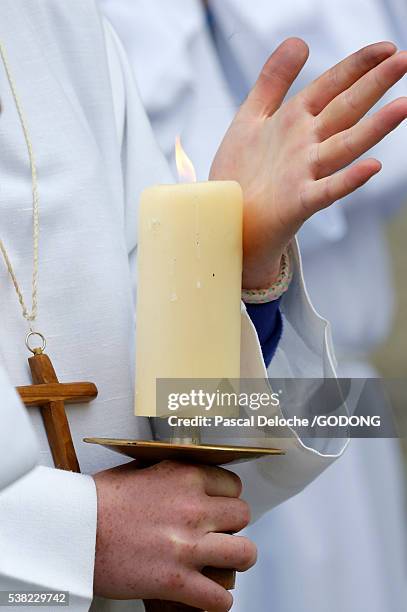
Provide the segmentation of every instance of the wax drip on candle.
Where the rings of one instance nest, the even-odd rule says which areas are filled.
[[[155,218],[153,218],[149,220],[149,228],[153,233],[157,233],[160,228],[161,223],[160,223],[159,219]]]
[[[201,249],[200,226],[200,210],[199,201],[196,197],[194,204],[195,220],[195,249],[196,257],[199,261],[201,258]]]
[[[195,223],[195,250],[196,258],[199,262],[201,259],[201,249],[200,226],[200,206],[199,199],[195,197],[194,201]],[[199,278],[196,283],[196,287],[198,290],[201,289],[201,281]],[[200,267],[200,264],[197,265]]]
[[[174,257],[171,261],[170,271],[170,275],[172,279],[172,287],[170,299],[171,302],[174,302],[178,300],[176,284],[176,271],[177,261]]]

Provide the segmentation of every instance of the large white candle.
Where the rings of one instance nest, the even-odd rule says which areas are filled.
[[[242,263],[242,192],[237,182],[226,181],[156,186],[145,190],[141,196],[139,228],[137,314],[136,327],[136,414],[140,416],[156,416],[156,378],[189,378],[238,379],[240,374],[240,306]]]

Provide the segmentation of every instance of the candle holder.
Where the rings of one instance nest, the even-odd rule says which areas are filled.
[[[284,454],[281,450],[273,448],[263,448],[239,446],[199,444],[191,442],[182,443],[183,436],[181,435],[179,444],[176,437],[171,442],[124,439],[98,438],[85,438],[84,442],[101,445],[111,450],[135,459],[143,466],[153,465],[164,460],[173,460],[206,465],[221,465],[244,462],[265,456],[276,456]],[[144,600],[146,612],[199,612],[196,608],[173,602],[157,600]],[[235,585],[236,572],[232,569],[222,569],[206,567],[202,570],[205,575],[228,590],[232,590]]]
[[[120,439],[90,437],[83,440],[87,443],[101,445],[111,450],[137,460],[142,466],[150,466],[165,460],[181,461],[189,463],[208,465],[221,465],[244,462],[265,456],[283,455],[283,451],[273,448],[263,448],[239,446],[179,443],[144,440]]]

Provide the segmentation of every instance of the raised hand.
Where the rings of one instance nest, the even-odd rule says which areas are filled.
[[[98,513],[94,589],[96,595],[116,599],[159,599],[180,602],[190,606],[215,612],[227,612],[232,606],[232,595],[219,585],[203,575],[200,571],[206,566],[244,571],[250,568],[256,560],[256,548],[247,538],[226,534],[238,532],[249,524],[250,512],[247,503],[239,499],[242,487],[240,480],[235,474],[221,468],[191,466],[169,461],[165,461],[150,468],[137,470],[133,463],[95,474],[98,500]]]
[[[213,161],[210,176],[212,180],[235,179],[242,185],[245,200],[243,241],[244,249],[243,284],[245,288],[262,288],[270,285],[278,273],[283,250],[304,222],[315,213],[359,188],[381,169],[381,163],[374,159],[361,160],[351,164],[400,124],[407,116],[407,98],[397,99],[370,116],[363,118],[372,107],[407,71],[407,52],[396,53],[396,47],[388,41],[374,44],[360,50],[329,70],[284,104],[283,99],[308,58],[308,47],[301,39],[292,38],[282,43],[267,61],[255,85],[234,119]]]

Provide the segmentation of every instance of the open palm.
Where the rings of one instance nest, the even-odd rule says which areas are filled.
[[[241,184],[244,196],[244,260],[243,283],[246,288],[261,288],[271,283],[278,272],[282,252],[307,218],[360,187],[382,168],[380,162],[374,159],[366,159],[350,165],[402,122],[407,116],[407,98],[397,99],[370,116],[363,118],[374,105],[407,71],[407,52],[396,53],[396,47],[391,43],[383,42],[365,47],[329,70],[287,102],[283,103],[286,94],[308,58],[308,47],[301,39],[292,38],[282,43],[267,61],[253,89],[235,117],[213,161],[210,176],[212,180],[235,179]]]

